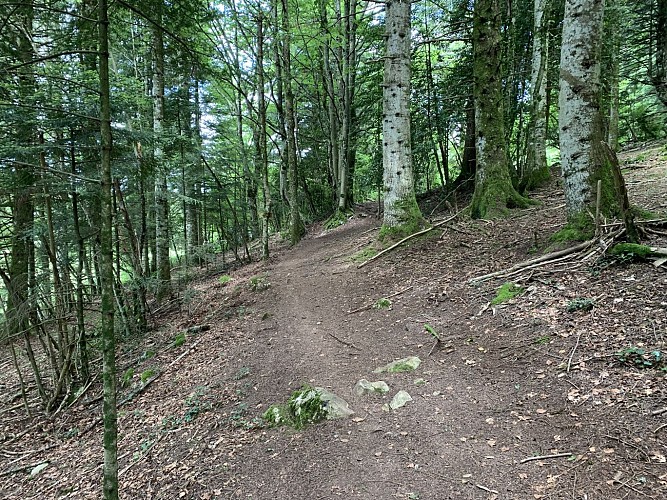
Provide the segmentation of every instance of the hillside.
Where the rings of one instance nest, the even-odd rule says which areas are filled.
[[[379,223],[369,207],[360,207],[354,219],[330,232],[314,226],[296,248],[278,248],[268,263],[256,263],[236,270],[224,285],[218,275],[200,279],[185,292],[179,307],[164,308],[150,337],[124,347],[118,364],[128,376],[120,400],[158,374],[154,381],[121,407],[119,452],[121,495],[125,499],[220,498],[295,499],[627,498],[665,498],[667,494],[667,393],[659,356],[646,369],[633,366],[639,349],[664,353],[667,333],[667,270],[647,262],[615,262],[574,254],[561,261],[471,285],[470,279],[539,255],[549,247],[549,237],[565,223],[562,192],[556,181],[532,196],[543,203],[495,221],[457,219],[359,269],[359,254],[373,242]],[[4,498],[99,498],[101,467],[100,385],[98,380],[69,408],[50,418],[27,418],[18,397],[10,355],[4,351],[1,373],[0,496]],[[284,400],[304,383],[327,388],[347,400],[354,416],[297,429],[263,427],[259,416],[272,404]],[[649,211],[666,213],[667,169],[661,145],[622,155],[631,201]],[[406,356],[419,356],[422,362],[414,373],[374,374],[373,369]],[[357,396],[353,387],[363,379],[387,381],[389,394]],[[525,289],[522,294],[498,305],[491,304],[502,284],[510,281]],[[401,388],[413,397],[404,407],[386,412],[382,407]],[[667,248],[667,229],[647,234],[649,245]],[[181,344],[177,335],[201,324],[211,328],[186,334]],[[389,297],[389,308],[373,308],[379,299]],[[425,328],[426,324],[442,338],[438,346]],[[48,465],[31,477],[31,471],[42,463]]]

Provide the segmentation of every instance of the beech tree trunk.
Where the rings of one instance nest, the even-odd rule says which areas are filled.
[[[560,110],[559,119],[561,160],[568,220],[571,222],[586,216],[586,210],[595,205],[598,178],[603,180],[602,213],[612,213],[616,205],[613,192],[613,178],[601,146],[604,134],[600,108],[600,49],[604,10],[604,0],[566,0],[562,42],[559,103]]]
[[[655,39],[655,73],[651,75],[654,87],[659,98],[663,105],[667,106],[667,0],[657,0],[656,28]]]
[[[384,187],[384,216],[381,236],[405,236],[420,229],[424,221],[416,201],[414,187],[411,142],[410,109],[411,71],[410,66],[411,48],[411,0],[393,0],[386,3],[386,35],[386,48],[384,68],[383,101],[383,149]]]
[[[531,100],[530,115],[530,125],[528,129],[528,139],[526,161],[526,168],[521,181],[522,190],[538,187],[548,180],[550,175],[546,157],[547,124],[546,119],[547,78],[548,64],[548,48],[549,0],[534,0],[534,17],[532,65],[530,85]]]

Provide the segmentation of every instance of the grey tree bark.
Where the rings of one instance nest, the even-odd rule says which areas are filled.
[[[568,220],[573,221],[585,215],[586,209],[594,205],[597,181],[603,179],[602,212],[608,214],[615,204],[613,193],[613,180],[601,148],[601,142],[604,137],[600,106],[600,48],[605,4],[604,0],[566,0],[560,68],[559,121],[561,160]]]
[[[379,236],[402,236],[415,232],[423,226],[424,220],[416,201],[413,176],[410,115],[411,67],[411,0],[391,0],[386,3],[385,20],[385,29],[386,47],[384,69],[383,98],[383,149],[384,189],[384,212],[383,227]]]
[[[549,178],[546,154],[547,124],[546,117],[548,54],[548,30],[550,6],[550,0],[534,0],[533,53],[530,86],[531,99],[530,116],[530,125],[528,131],[528,137],[526,165],[526,169],[522,176],[521,189],[531,189],[545,183]]]

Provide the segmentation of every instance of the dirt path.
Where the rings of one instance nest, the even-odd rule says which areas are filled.
[[[499,494],[506,498],[527,498],[535,480],[540,481],[549,465],[538,468],[518,465],[519,460],[535,454],[549,454],[550,443],[543,443],[546,420],[559,421],[561,427],[574,426],[567,417],[544,414],[543,418],[509,418],[514,405],[523,406],[522,393],[532,393],[530,375],[513,365],[495,372],[479,366],[481,354],[494,359],[500,355],[474,340],[480,332],[466,324],[470,312],[462,303],[469,298],[456,296],[445,302],[428,303],[431,276],[389,259],[359,271],[349,258],[365,240],[375,221],[367,217],[327,234],[305,240],[268,271],[271,287],[264,305],[272,317],[248,363],[264,360],[250,369],[258,374],[256,401],[265,402],[286,397],[303,383],[325,386],[346,399],[356,413],[354,420],[330,422],[298,432],[274,429],[236,455],[243,474],[235,486],[234,497],[273,498],[487,498]],[[377,379],[371,372],[375,367],[409,355],[419,355],[424,361],[416,373],[383,376],[392,389],[386,397],[356,396],[352,388],[360,378]],[[422,325],[436,322],[435,314],[447,322],[437,326],[447,343],[446,352],[427,356],[432,344]],[[371,309],[353,314],[347,312],[409,287],[413,288],[394,298],[390,311]],[[414,400],[405,407],[389,413],[381,408],[400,388],[408,391]],[[427,381],[423,386],[413,384],[418,377]],[[542,382],[540,396],[547,389]]]

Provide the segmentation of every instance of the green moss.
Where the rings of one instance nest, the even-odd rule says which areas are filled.
[[[120,384],[122,388],[129,386],[131,382],[134,375],[134,370],[133,368],[129,368],[129,369],[125,371],[121,379],[121,384]]]
[[[333,215],[327,219],[324,223],[324,229],[330,230],[345,224],[354,213],[352,210],[340,211],[342,210],[336,210]]]
[[[628,257],[644,259],[648,257],[653,253],[650,247],[645,245],[630,243],[620,243],[615,245],[610,249],[609,254],[615,256],[624,257]]]
[[[414,196],[412,196],[396,202],[394,206],[396,211],[400,214],[399,219],[397,224],[392,226],[383,225],[380,230],[378,238],[381,242],[398,241],[425,228],[427,223],[421,212]]]
[[[220,284],[225,285],[230,282],[232,278],[228,275],[223,275],[221,276],[220,276],[219,280],[218,280]]]
[[[578,216],[574,217],[560,230],[550,237],[550,241],[554,243],[577,241],[585,241],[593,237],[595,230],[595,224],[587,214],[579,214]]]
[[[498,290],[496,296],[491,302],[492,305],[497,305],[505,302],[518,296],[522,294],[525,290],[524,288],[511,282],[505,282]]]
[[[353,262],[364,262],[378,254],[378,250],[372,247],[365,247],[350,257]]]
[[[537,202],[523,196],[516,191],[508,177],[496,180],[492,179],[487,179],[482,188],[476,187],[470,207],[470,214],[473,219],[479,219],[487,217],[507,216],[509,209],[520,208],[525,208]]]
[[[641,207],[632,206],[630,210],[635,217],[641,219],[645,220],[660,219],[661,215],[657,213],[647,210]]]

